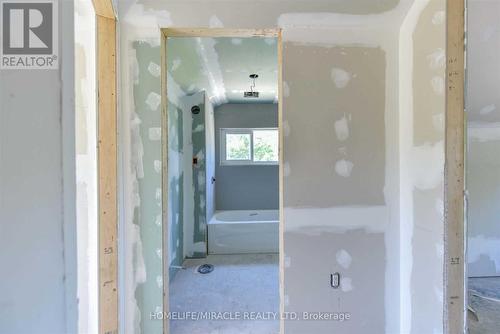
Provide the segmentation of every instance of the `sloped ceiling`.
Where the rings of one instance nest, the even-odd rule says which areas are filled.
[[[278,81],[277,38],[262,38],[258,37],[244,38],[224,38],[168,37],[167,48],[167,69],[173,80],[186,94],[191,94],[201,90],[206,90],[212,102],[216,105],[227,103],[272,103],[277,101]],[[260,76],[256,81],[256,89],[260,94],[259,98],[243,98],[243,92],[250,90],[251,80],[248,76],[254,72]]]

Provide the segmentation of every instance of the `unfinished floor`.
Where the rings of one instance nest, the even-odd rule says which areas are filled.
[[[170,286],[170,312],[221,312],[265,312],[275,313],[279,312],[279,281],[278,254],[249,254],[247,255],[210,255],[205,259],[189,259],[184,262],[184,269],[178,271]],[[274,320],[201,320],[197,321],[183,320],[172,320],[170,324],[171,334],[274,334],[279,333],[279,319]],[[205,263],[214,265],[214,271],[208,274],[199,274],[197,270],[198,266]]]
[[[500,330],[500,277],[484,277],[482,278],[469,278],[469,305],[474,311],[477,317],[471,317],[469,313],[469,334],[497,334]]]

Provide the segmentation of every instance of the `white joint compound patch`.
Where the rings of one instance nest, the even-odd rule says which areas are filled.
[[[444,113],[440,113],[432,116],[432,120],[434,128],[438,131],[443,132],[445,129],[445,117]]]
[[[335,121],[334,125],[335,131],[337,137],[340,141],[344,141],[348,139],[349,137],[349,131],[348,120],[345,114],[344,115],[340,120]],[[350,121],[350,116],[349,119]]]
[[[162,276],[158,275],[156,278],[156,281],[159,288],[162,288],[163,286],[163,280]],[[174,256],[173,258],[175,258]]]
[[[133,112],[133,118],[130,123],[131,147],[130,146],[131,154],[131,160],[133,168],[136,172],[137,179],[142,179],[144,176],[144,170],[143,161],[144,149],[141,135],[141,131],[140,127],[141,121],[137,114]]]
[[[161,173],[162,164],[160,160],[154,160],[153,167],[154,165],[154,169],[156,173]]]
[[[203,150],[200,150],[196,155],[199,161],[203,161],[205,158],[205,154]],[[199,175],[202,175],[203,179],[205,177],[205,173],[201,171],[200,170]]]
[[[202,132],[204,129],[204,124],[198,124],[194,130],[191,132],[195,133],[198,132]]]
[[[160,141],[161,139],[161,128],[159,127],[148,128],[148,136],[151,141]]]
[[[286,138],[287,137],[289,136],[291,131],[289,123],[286,119],[284,122],[283,120],[283,134]]]
[[[284,177],[289,177],[291,174],[291,168],[289,162],[285,162],[283,166],[283,173]]]
[[[289,97],[290,95],[290,89],[289,85],[285,80],[283,83],[283,93],[284,97]]]
[[[235,45],[241,45],[242,43],[242,39],[240,38],[232,38],[231,41],[232,44]]]
[[[198,47],[196,50],[200,58],[203,69],[206,71],[206,76],[208,80],[210,89],[209,98],[214,105],[220,105],[227,102],[226,92],[223,75],[219,61],[219,55],[215,47],[217,43],[214,38],[208,38],[204,39],[198,38],[196,39]]]
[[[445,83],[444,78],[443,78],[439,76],[434,76],[431,80],[431,84],[434,92],[438,95],[444,95],[445,85]]]
[[[284,259],[284,267],[287,268],[291,266],[291,258],[289,256],[285,256]]]
[[[224,25],[220,19],[215,15],[212,15],[209,20],[209,27],[212,28],[223,28],[224,26]]]
[[[146,103],[152,111],[156,111],[158,108],[161,102],[161,96],[158,94],[154,92],[150,92],[152,93],[149,93],[146,99]]]
[[[161,258],[162,260],[162,250],[161,248],[157,248],[156,250],[156,254],[160,260]]]
[[[438,11],[434,13],[432,20],[432,22],[434,25],[438,25],[444,23],[445,19],[446,19],[446,15],[445,11]]]
[[[352,258],[348,252],[346,250],[342,249],[343,250],[339,250],[336,254],[336,257],[337,263],[345,269],[348,269],[350,266],[352,262]]]
[[[426,144],[421,146],[413,147],[412,154],[413,162],[412,164],[414,180],[414,186],[421,190],[428,190],[433,189],[443,183],[444,177],[444,141],[440,141],[434,144]]]
[[[441,198],[437,198],[435,201],[435,207],[436,211],[439,215],[440,217],[444,217],[444,200]]]
[[[176,71],[180,66],[182,62],[180,58],[175,58],[173,61],[171,69],[172,72]]]
[[[198,172],[197,179],[198,185],[201,187],[205,186],[206,182],[205,173],[201,172],[199,174]],[[203,195],[200,195],[200,199],[201,197]]]
[[[343,88],[347,86],[352,77],[350,73],[342,69],[338,68],[333,68],[331,71],[331,77],[337,88]]]
[[[350,177],[354,165],[352,162],[345,159],[341,159],[335,163],[335,171],[339,176],[346,177],[344,178]]]
[[[155,77],[160,77],[161,73],[161,67],[157,64],[153,62],[150,62],[148,66],[148,69],[149,73]]]
[[[340,286],[342,291],[345,292],[349,292],[353,290],[352,279],[348,277],[341,277],[341,282]]]
[[[276,42],[275,38],[268,38],[270,37],[264,39],[264,40],[266,44],[270,45],[274,45]]]
[[[155,198],[157,201],[161,201],[162,197],[162,189],[160,188],[156,188],[155,193]]]
[[[155,219],[155,223],[157,226],[161,226],[162,224],[162,218],[161,214],[158,214]]]
[[[480,114],[483,115],[487,115],[491,113],[496,110],[496,106],[495,104],[491,104],[486,106],[482,108],[481,107]]]
[[[434,52],[427,56],[429,63],[430,68],[435,70],[436,69],[440,69],[445,67],[446,61],[445,50],[441,48],[437,48]]]

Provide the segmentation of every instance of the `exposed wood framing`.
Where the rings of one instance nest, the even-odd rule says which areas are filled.
[[[215,28],[163,28],[162,30],[163,36],[174,37],[213,37],[211,38],[220,37],[232,37],[236,38],[255,37],[277,37],[277,29],[237,29]]]
[[[170,262],[168,251],[169,248],[168,243],[168,201],[169,197],[168,188],[168,120],[167,107],[168,103],[167,98],[167,61],[166,57],[167,37],[164,30],[162,28],[161,43],[161,127],[161,134],[162,174],[162,259],[167,259],[167,261],[163,261],[163,307],[163,312],[168,312],[169,308],[169,286],[168,282],[170,281],[169,274],[169,268],[165,264]],[[164,316],[163,323],[163,333],[169,334],[169,321]]]
[[[464,158],[465,154],[464,133],[464,69],[465,5],[464,0],[447,0],[447,66],[446,70],[447,80],[446,111],[445,191],[445,259],[444,320],[444,332],[448,334],[464,333],[466,308],[465,303],[465,255],[464,200]]]
[[[112,2],[111,0],[92,0],[94,7],[94,8],[96,15],[104,17],[113,19],[115,18],[115,14]]]
[[[118,334],[118,276],[117,231],[118,221],[117,198],[117,115],[116,92],[116,21],[111,0],[93,0],[96,14],[97,46],[97,80],[98,102],[97,114],[98,132],[98,184],[99,228],[99,334]]]
[[[280,29],[278,32],[278,81],[278,116],[279,138],[279,216],[279,286],[280,306],[279,304],[280,314],[284,314],[285,310],[284,270],[285,266],[284,259],[285,254],[284,245],[284,201],[283,197],[284,191],[284,136],[282,124],[283,124],[283,64],[282,62],[283,56],[282,33]],[[280,317],[280,334],[284,334],[284,317]]]
[[[283,149],[282,118],[282,42],[280,29],[236,29],[214,28],[161,28],[161,91],[162,157],[162,253],[164,264],[170,262],[168,251],[169,247],[168,242],[168,145],[168,112],[167,108],[168,104],[167,95],[167,50],[169,37],[230,37],[235,38],[258,37],[267,37],[278,38],[278,68],[279,74],[278,78],[279,90],[278,96],[280,151],[279,159],[280,171],[280,227],[279,231],[280,247],[280,267],[283,268],[283,199]],[[169,312],[169,268],[163,265],[163,312]],[[283,271],[280,269],[280,309],[283,299]],[[169,334],[169,321],[164,316],[163,325],[163,334]],[[281,323],[280,328],[280,333],[283,333],[283,327]]]

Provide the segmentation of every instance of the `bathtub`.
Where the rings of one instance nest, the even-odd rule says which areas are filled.
[[[231,210],[229,211],[216,211],[213,217],[208,224],[208,250],[209,254],[232,254],[255,253],[278,253],[279,243],[279,210]]]

